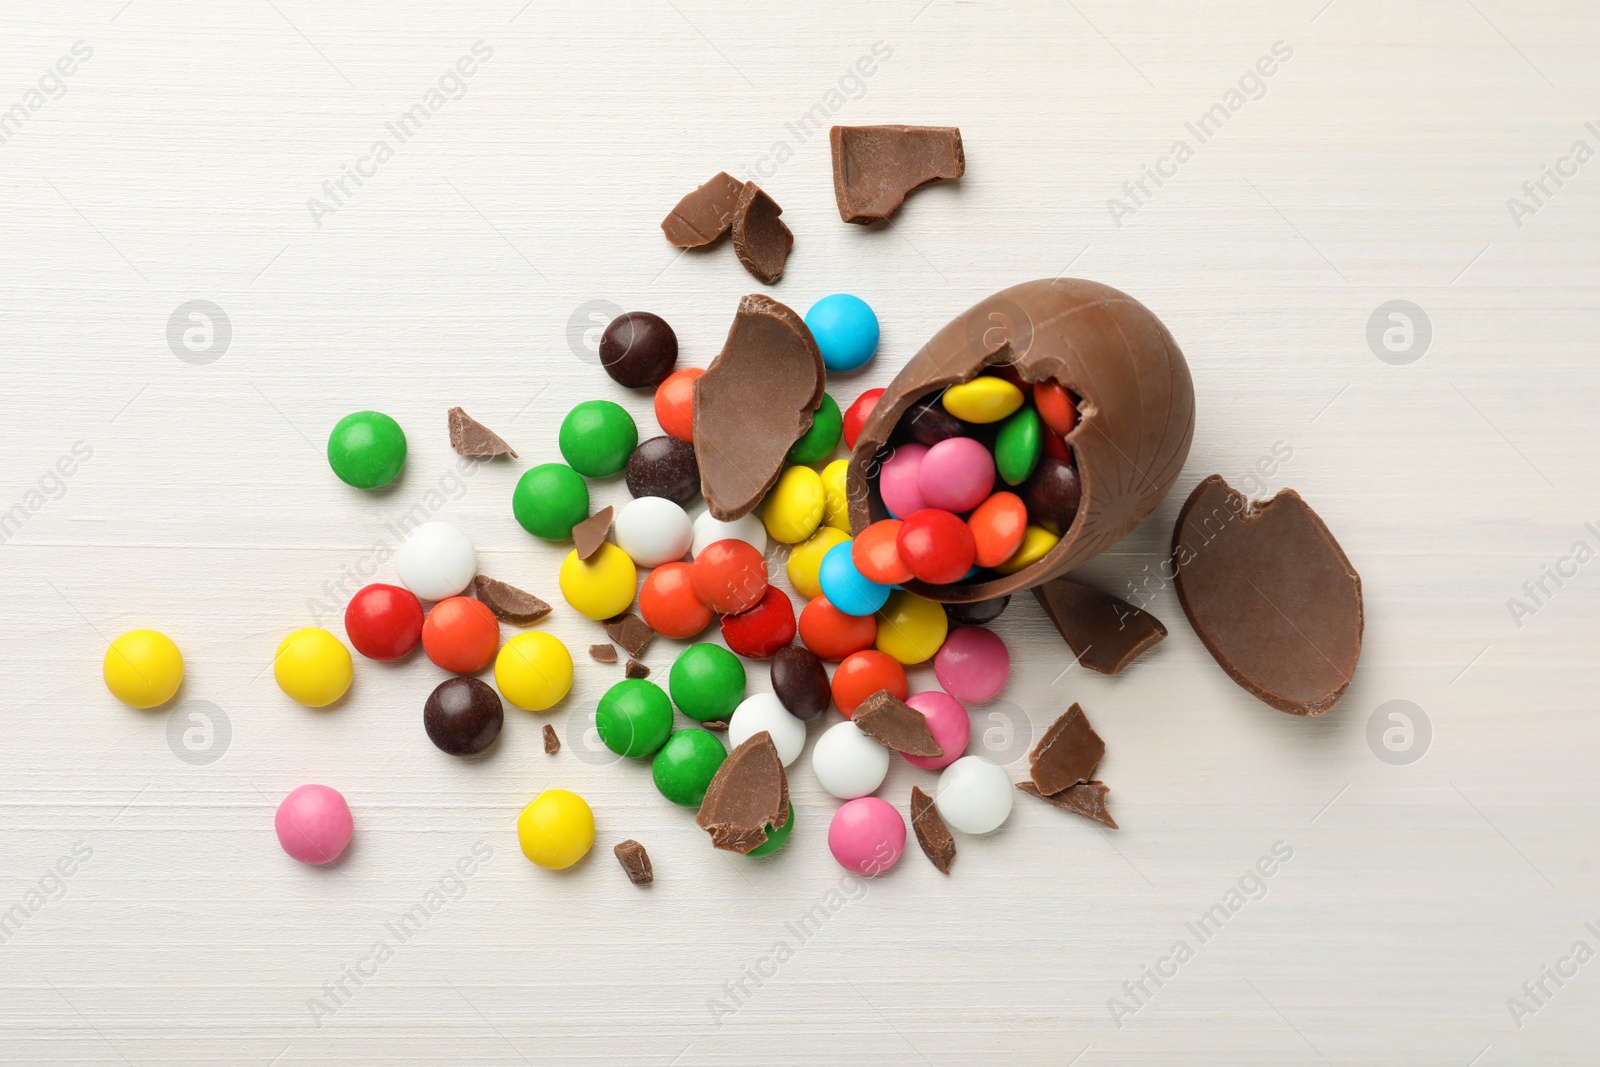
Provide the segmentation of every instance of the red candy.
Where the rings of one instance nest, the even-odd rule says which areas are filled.
[[[843,435],[848,448],[853,450],[860,433],[878,400],[884,395],[886,389],[879,388],[866,391],[853,402],[843,415]]]
[[[754,659],[768,659],[793,640],[797,631],[796,617],[789,597],[780,589],[769,586],[758,604],[749,610],[739,614],[722,616],[721,631],[729,649],[740,655]]]
[[[421,638],[424,622],[423,610],[417,597],[405,588],[380,583],[368,585],[357,592],[348,605],[345,615],[346,634],[357,651],[368,658],[383,661],[397,660],[405,656],[415,648]]]
[[[708,546],[697,555],[692,564],[691,576],[695,593],[704,604],[721,614],[736,614],[753,608],[762,598],[768,587],[768,573],[766,561],[758,550],[746,542],[734,539],[724,539]]]
[[[860,703],[879,690],[886,690],[899,699],[905,699],[908,689],[907,677],[901,664],[887,654],[874,650],[855,652],[845,659],[835,671],[832,681],[832,696],[836,705],[846,718],[850,718]]]
[[[422,641],[427,657],[442,669],[460,674],[469,674],[485,668],[495,657],[499,644],[498,621],[486,604],[474,599],[457,595],[437,603],[428,614],[422,629]]]
[[[900,558],[915,577],[931,584],[950,584],[963,578],[972,567],[976,557],[976,547],[972,531],[962,519],[951,512],[930,508],[918,511],[904,521],[898,535],[897,546]]]
[[[646,577],[638,596],[640,616],[657,633],[673,639],[687,639],[700,633],[712,622],[714,612],[698,598],[693,585],[691,564],[682,562],[671,562],[657,567]]]
[[[798,625],[801,642],[820,659],[837,662],[855,653],[871,648],[876,641],[877,627],[875,616],[852,616],[838,610],[822,595],[808,602],[800,615]]]
[[[913,577],[912,571],[902,562],[898,552],[897,541],[903,523],[895,518],[873,522],[853,539],[851,550],[852,560],[860,573],[869,580],[886,585],[902,584]]]
[[[1042,434],[1042,449],[1044,455],[1065,463],[1071,463],[1069,450],[1063,439],[1047,429]]]
[[[1057,382],[1047,381],[1038,384],[1034,390],[1034,403],[1040,417],[1047,427],[1061,438],[1065,436],[1077,425],[1078,411],[1068,391]]]
[[[684,368],[674,372],[661,382],[654,395],[654,409],[657,420],[663,431],[670,436],[693,444],[693,389],[695,380],[706,372],[700,368]]]
[[[967,520],[975,547],[975,561],[979,567],[991,568],[1003,563],[1013,555],[1022,544],[1028,522],[1027,508],[1022,499],[1014,493],[1000,492],[992,495],[973,511]]]

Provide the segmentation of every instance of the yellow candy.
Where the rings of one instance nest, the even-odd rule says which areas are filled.
[[[592,846],[595,836],[594,816],[590,807],[579,795],[563,789],[547,789],[524,808],[517,820],[517,831],[521,850],[530,861],[544,868],[555,870],[567,868],[583,858]]]
[[[981,424],[997,422],[1016,412],[1023,404],[1023,393],[1017,386],[1001,378],[985,375],[951,387],[943,393],[942,404],[949,413],[964,421]]]
[[[559,585],[566,602],[592,620],[603,621],[626,611],[633,601],[637,584],[637,572],[634,562],[621,548],[608,542],[602,544],[598,550],[586,560],[580,559],[575,550],[566,557],[559,570]]]
[[[551,707],[567,695],[573,682],[573,663],[570,653],[560,640],[545,632],[533,631],[518,634],[505,643],[498,654],[495,664],[495,680],[502,696],[516,706],[525,710],[542,711]]]
[[[762,508],[762,519],[768,533],[777,541],[790,544],[802,542],[812,535],[822,522],[825,498],[823,481],[816,471],[809,467],[796,465],[786,468],[766,498]]]
[[[327,706],[342,697],[351,685],[353,675],[352,658],[347,648],[328,630],[309,626],[291,633],[278,646],[273,665],[275,679],[283,692],[302,705],[314,708]]]
[[[942,605],[905,591],[896,591],[891,594],[883,609],[877,613],[877,627],[876,648],[901,663],[907,665],[925,662],[937,652],[947,636],[948,620]]]
[[[125,633],[114,640],[108,648],[103,661],[103,678],[110,692],[124,703],[139,709],[155,708],[165,703],[175,695],[183,679],[183,662],[181,654],[175,643],[163,633],[147,629],[139,629]]]
[[[1009,559],[993,569],[1003,575],[1013,574],[1042,559],[1061,540],[1058,536],[1040,526],[1030,524],[1026,529],[1022,545]]]
[[[828,464],[820,473],[825,495],[823,525],[843,531],[847,534],[851,531],[849,513],[846,476],[849,464],[849,459],[839,459]]]
[[[791,550],[786,569],[789,581],[799,595],[808,600],[812,599],[821,594],[819,575],[821,563],[828,550],[839,544],[850,540],[848,534],[832,526],[823,526],[808,540]]]

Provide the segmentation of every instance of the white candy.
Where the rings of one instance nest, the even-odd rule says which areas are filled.
[[[473,543],[454,525],[439,520],[423,524],[413,531],[397,552],[395,563],[401,582],[420,599],[438,601],[458,594],[472,582],[478,565]]]
[[[812,760],[813,772],[824,790],[838,799],[849,800],[869,795],[879,788],[888,772],[890,751],[862,732],[853,722],[845,721],[832,726],[820,736],[813,749]]]
[[[980,756],[965,756],[952,763],[940,774],[934,799],[939,813],[950,827],[969,834],[986,834],[996,829],[1005,822],[1011,812],[1015,790],[1007,772],[1000,766]]]
[[[707,511],[697,517],[693,523],[692,555],[698,556],[703,549],[711,544],[724,539],[736,539],[750,544],[764,555],[767,547],[767,534],[764,524],[755,511],[731,522],[722,522]]]
[[[807,735],[805,724],[789,712],[775,695],[767,693],[748,696],[735,710],[729,722],[728,737],[730,747],[736,747],[763,730],[769,732],[779,757],[785,767],[790,765],[801,755]]]
[[[676,503],[665,498],[648,496],[635,499],[622,508],[615,519],[613,528],[617,545],[639,566],[651,568],[680,559],[690,548],[693,538],[693,529],[687,513]]]

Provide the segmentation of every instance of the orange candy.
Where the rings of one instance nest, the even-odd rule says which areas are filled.
[[[1047,381],[1034,386],[1034,403],[1041,419],[1049,429],[1059,436],[1064,437],[1076,426],[1078,417],[1076,406],[1067,390],[1057,382]]]
[[[851,555],[857,570],[870,581],[885,585],[896,585],[912,580],[913,574],[901,559],[897,545],[898,536],[903,523],[897,519],[888,519],[872,523],[859,533],[852,542]]]
[[[976,563],[979,567],[993,568],[1011,558],[1022,544],[1027,527],[1028,517],[1026,506],[1020,497],[1011,492],[998,492],[989,497],[972,512],[967,521],[976,546]]]
[[[768,571],[765,559],[756,548],[746,542],[729,538],[710,544],[697,555],[691,565],[691,575],[695,593],[704,604],[720,614],[738,614],[750,609],[760,602],[768,587]]]
[[[868,650],[854,653],[845,659],[835,671],[831,687],[834,702],[847,719],[851,716],[862,701],[880,690],[888,690],[891,695],[903,700],[909,690],[903,665],[882,651]]]
[[[460,674],[471,674],[484,668],[495,658],[499,644],[499,628],[497,619],[485,604],[473,598],[454,596],[439,602],[428,613],[422,628],[422,643],[427,657],[442,669]]]
[[[654,395],[654,408],[657,421],[666,434],[683,441],[693,444],[693,390],[695,380],[706,372],[701,368],[684,368],[674,372],[661,382]]]
[[[852,616],[838,610],[823,596],[819,595],[808,602],[799,617],[798,626],[801,641],[810,651],[821,659],[835,662],[872,647],[876,640],[877,626],[875,616]]]
[[[657,567],[646,577],[638,596],[640,615],[651,629],[664,636],[675,639],[687,639],[700,633],[712,622],[713,612],[699,599],[694,590],[691,565],[683,562],[672,562]]]

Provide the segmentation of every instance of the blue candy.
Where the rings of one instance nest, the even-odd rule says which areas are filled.
[[[827,296],[813,304],[805,316],[805,322],[816,341],[827,369],[831,371],[848,371],[857,369],[873,358],[879,342],[879,324],[876,315],[864,301],[853,295],[840,293]]]
[[[851,616],[869,616],[882,608],[889,596],[890,587],[865,578],[855,566],[851,553],[852,542],[847,541],[835,546],[826,553],[820,566],[819,581],[824,596],[838,610]]]

